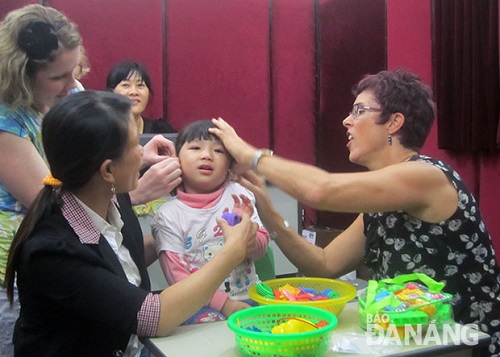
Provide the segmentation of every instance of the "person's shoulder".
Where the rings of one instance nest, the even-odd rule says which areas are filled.
[[[240,183],[233,181],[228,181],[225,191],[229,193],[234,194],[233,193],[238,195],[240,194],[244,194],[250,198],[254,197],[253,193],[249,190],[241,185]]]
[[[420,155],[415,155],[409,158],[407,161],[412,162],[421,162],[428,163],[436,165],[447,165],[447,163],[437,158],[425,155],[419,154]]]
[[[144,122],[144,128],[143,132],[146,133],[176,133],[177,131],[163,118],[143,118]]]
[[[36,112],[32,109],[30,109],[24,106],[20,106],[14,107],[5,103],[0,102],[0,115],[7,116],[19,117],[30,116],[36,116]]]
[[[225,191],[239,191],[244,189],[244,187],[242,185],[235,181],[227,181]]]
[[[37,250],[52,249],[50,248],[61,246],[61,242],[64,242],[64,247],[72,241],[67,239],[70,236],[76,237],[75,233],[59,210],[54,212],[37,223],[29,238],[25,241],[24,246],[29,250]]]
[[[158,207],[157,214],[167,215],[171,213],[171,212],[175,212],[179,207],[181,207],[180,203],[181,203],[179,199],[175,196],[171,196],[173,197],[169,197],[159,208]]]
[[[26,108],[22,107],[15,108],[5,104],[0,103],[0,129],[4,131],[8,131],[19,135],[19,130],[27,124],[25,123],[37,121],[36,113],[32,110],[27,110]]]
[[[450,164],[440,159],[424,155],[417,155],[408,160],[411,161],[425,163],[426,163],[438,168],[443,171],[454,171]]]
[[[10,105],[7,104],[3,102],[0,102],[0,115],[3,115],[12,113],[17,111],[18,109],[15,108]]]
[[[3,122],[7,120],[12,121],[20,121],[20,119],[28,115],[28,111],[21,107],[15,108],[6,104],[2,103],[0,103],[0,119]]]
[[[170,198],[158,208],[152,219],[151,223],[151,227],[169,225],[177,225],[181,221],[181,217],[184,215],[184,211],[181,202],[175,197]]]

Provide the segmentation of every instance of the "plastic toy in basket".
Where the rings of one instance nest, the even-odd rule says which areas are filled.
[[[337,316],[323,309],[297,305],[267,305],[241,310],[231,315],[228,319],[228,326],[235,334],[236,345],[241,353],[245,356],[276,357],[304,357],[323,356],[329,348],[331,333],[338,323]]]
[[[359,296],[359,305],[360,327],[366,330],[370,329],[375,332],[385,331],[393,337],[402,339],[408,337],[406,331],[410,327],[414,330],[419,328],[424,331],[429,325],[434,324],[439,330],[445,324],[453,322],[451,304],[452,295],[441,291],[445,285],[436,281],[424,274],[408,274],[389,279],[385,279],[378,282],[374,280],[369,281],[365,296]]]
[[[333,313],[338,317],[344,308],[346,303],[356,297],[356,288],[351,284],[340,280],[323,278],[297,277],[268,280],[251,287],[248,293],[249,297],[261,305],[275,305],[279,304],[309,306],[323,309]],[[313,299],[301,298],[303,294],[297,293],[298,290],[315,295],[323,293],[325,295],[319,298],[317,296]],[[278,294],[287,295],[287,299],[281,299]],[[273,297],[272,292],[275,293]]]

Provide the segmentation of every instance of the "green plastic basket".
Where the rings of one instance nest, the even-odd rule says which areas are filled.
[[[228,326],[235,334],[236,344],[240,352],[245,356],[278,357],[299,357],[324,356],[329,346],[331,334],[338,322],[337,317],[332,313],[319,308],[296,305],[269,305],[255,307],[238,311],[228,318]],[[285,334],[271,334],[270,332],[273,327],[280,324],[284,318],[304,318],[316,324],[323,319],[327,322],[326,326],[313,331]],[[258,327],[262,332],[252,330]]]

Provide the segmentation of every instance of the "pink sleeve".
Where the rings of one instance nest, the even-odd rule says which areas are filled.
[[[266,253],[269,242],[269,234],[265,229],[265,228],[261,226],[257,231],[256,236],[257,243],[257,247],[253,254],[247,257],[250,259],[255,261],[261,257]]]
[[[191,274],[188,267],[181,261],[179,254],[170,251],[166,251],[162,250],[159,256],[159,262],[165,277],[169,285],[172,285],[177,282],[187,277]]]
[[[159,258],[160,265],[168,283],[171,285],[187,277],[191,274],[188,267],[182,262],[179,254],[169,251],[161,251]],[[228,294],[222,291],[218,290],[206,305],[218,311],[221,311],[225,303],[228,298]]]

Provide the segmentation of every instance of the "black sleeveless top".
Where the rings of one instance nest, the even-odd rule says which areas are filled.
[[[500,352],[500,273],[489,234],[480,214],[477,202],[460,177],[453,169],[441,161],[425,156],[413,156],[407,161],[422,161],[435,166],[442,170],[457,190],[458,198],[458,205],[454,214],[448,219],[438,223],[430,223],[422,221],[403,211],[368,213],[363,215],[366,240],[365,263],[371,271],[373,279],[378,280],[410,273],[424,273],[436,280],[447,283],[443,291],[453,294],[453,308],[455,321],[465,324],[479,324],[484,332],[493,335],[491,348],[495,347]]]

